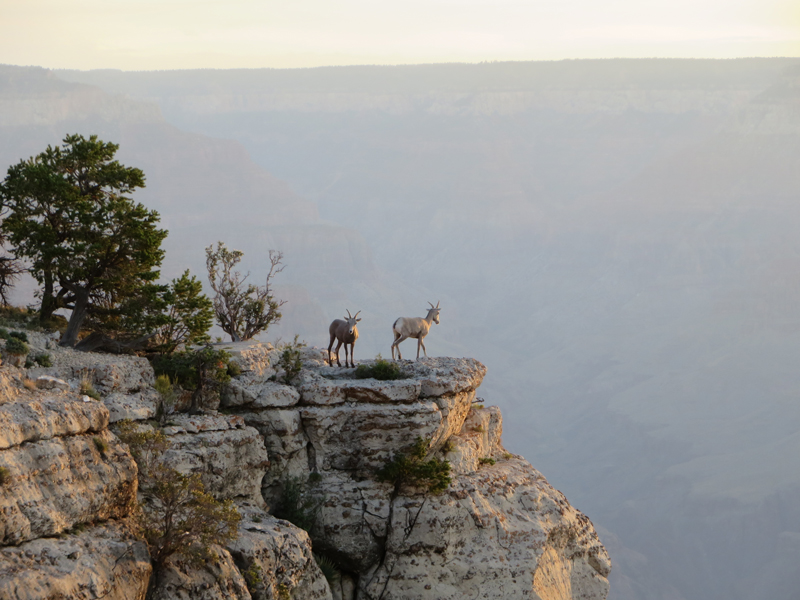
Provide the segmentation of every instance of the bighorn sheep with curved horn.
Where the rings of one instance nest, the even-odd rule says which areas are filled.
[[[357,318],[361,311],[351,316],[350,311],[347,309],[347,316],[344,320],[338,319],[334,320],[329,327],[330,341],[328,349],[328,362],[332,367],[331,349],[335,339],[339,341],[336,350],[337,365],[341,367],[339,359],[339,351],[343,343],[345,347],[345,367],[348,367],[348,343],[350,346],[350,366],[355,367],[353,357],[354,345],[359,336],[356,325],[361,319]]]
[[[395,357],[395,348],[397,351],[398,360],[402,360],[402,356],[398,345],[407,338],[415,338],[418,340],[417,355],[417,360],[419,360],[419,352],[421,347],[427,359],[427,353],[423,341],[423,339],[428,333],[433,322],[439,324],[439,301],[435,307],[429,302],[430,308],[425,318],[398,318],[393,325],[394,341],[391,347],[393,360]]]

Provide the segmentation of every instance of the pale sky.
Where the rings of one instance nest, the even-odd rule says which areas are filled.
[[[689,57],[800,56],[800,0],[393,0],[226,0],[0,0],[0,64],[45,66],[49,68],[149,70],[182,68],[301,67],[356,64],[392,64],[626,57]]]

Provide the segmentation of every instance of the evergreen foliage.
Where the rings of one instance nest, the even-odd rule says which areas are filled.
[[[236,538],[241,517],[231,500],[219,501],[205,491],[201,478],[198,474],[184,475],[167,465],[162,455],[169,447],[169,442],[161,430],[140,431],[137,425],[128,420],[119,423],[119,437],[129,448],[139,468],[139,489],[142,499],[137,508],[136,531],[147,542],[154,565],[156,579],[169,558],[178,553],[196,565],[210,557],[212,544],[222,544]]]
[[[125,196],[144,185],[144,175],[140,169],[125,167],[113,158],[119,146],[101,141],[95,135],[88,138],[76,134],[65,137],[62,146],[48,146],[43,153],[10,167],[0,189],[0,199],[8,211],[0,230],[12,245],[16,256],[30,264],[30,272],[41,287],[40,320],[46,323],[60,307],[72,309],[71,317],[61,340],[62,345],[73,346],[84,321],[88,315],[99,321],[118,318],[126,309],[139,307],[141,303],[128,303],[142,293],[143,288],[157,279],[163,252],[160,246],[167,232],[158,228],[159,215]]]
[[[6,340],[5,347],[5,351],[9,354],[20,356],[24,356],[28,354],[29,350],[28,344],[22,340],[16,337],[10,337]]]
[[[299,341],[299,336],[296,335],[293,342],[284,345],[278,363],[278,367],[283,371],[282,382],[288,385],[292,384],[299,375],[302,369],[301,349],[305,347],[305,343]]]
[[[357,366],[355,373],[356,379],[363,379],[372,378],[378,380],[396,380],[405,378],[405,375],[397,362],[387,360],[378,355],[374,363],[370,365],[362,363]]]
[[[290,522],[304,530],[310,532],[314,525],[318,513],[323,503],[323,499],[309,490],[307,485],[298,478],[289,478],[283,481],[281,499],[273,513],[276,517]]]
[[[436,458],[425,460],[429,446],[429,441],[419,437],[408,453],[398,453],[377,472],[378,481],[393,483],[395,488],[393,493],[397,494],[403,486],[417,487],[434,494],[439,494],[446,490],[451,482],[449,461]]]

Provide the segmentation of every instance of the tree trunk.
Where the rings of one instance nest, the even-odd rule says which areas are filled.
[[[39,319],[41,324],[45,324],[52,316],[55,311],[58,307],[53,294],[54,285],[53,284],[53,276],[51,272],[45,270],[44,275],[44,286],[40,310],[40,315]]]
[[[66,329],[60,341],[60,346],[70,347],[74,347],[82,324],[87,314],[89,302],[89,294],[87,290],[76,288],[74,291],[75,297],[74,306]]]

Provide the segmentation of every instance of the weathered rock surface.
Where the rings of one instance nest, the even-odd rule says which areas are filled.
[[[312,556],[311,542],[307,533],[286,521],[280,520],[253,507],[239,507],[243,518],[239,528],[239,537],[227,546],[237,565],[242,573],[256,574],[249,583],[249,589],[253,600],[282,600],[288,593],[291,598],[307,600],[330,600],[332,596],[328,583]]]
[[[454,600],[467,597],[504,599],[529,598],[567,599],[571,598],[604,599],[608,592],[609,558],[587,518],[570,506],[562,494],[553,489],[536,470],[523,460],[514,458],[482,467],[475,473],[458,477],[444,494],[437,496],[400,496],[393,501],[383,562],[361,578],[361,589],[367,599],[431,599]]]
[[[244,406],[255,409],[293,406],[299,402],[300,394],[293,387],[268,380],[261,377],[250,377],[246,375],[232,381],[222,390],[220,406],[224,408]]]
[[[127,516],[136,497],[137,483],[137,467],[127,449],[111,432],[105,430],[98,433],[73,435],[28,443],[0,451],[0,467],[7,469],[4,483],[0,488],[0,544],[16,544],[41,537],[59,534],[77,524]]]
[[[146,545],[131,538],[123,523],[111,522],[91,527],[80,533],[67,535],[62,538],[44,538],[26,542],[18,546],[0,548],[0,600],[144,600],[152,569]]]
[[[200,473],[206,490],[219,499],[232,498],[248,499],[253,502],[262,503],[261,486],[268,464],[268,456],[262,437],[256,429],[246,426],[242,417],[225,415],[209,416],[174,415],[171,421],[175,424],[164,428],[171,445],[164,455],[165,462],[180,472],[186,474]]]
[[[98,432],[107,428],[109,421],[109,412],[103,404],[93,400],[86,402],[76,399],[74,394],[59,394],[55,392],[49,395],[32,397],[28,395],[0,405],[0,450],[25,443],[88,432]]]
[[[208,409],[205,415],[170,414],[164,431],[171,443],[164,456],[168,465],[185,474],[200,474],[206,489],[218,498],[235,499],[243,515],[238,538],[201,565],[173,555],[155,590],[154,599],[359,600],[488,598],[605,599],[610,562],[588,519],[575,509],[529,464],[502,447],[502,418],[498,408],[475,405],[475,394],[486,370],[472,359],[441,358],[402,363],[407,378],[388,382],[354,379],[354,370],[328,366],[320,349],[302,350],[303,369],[291,386],[281,383],[280,351],[264,344],[240,344],[229,349],[244,371],[220,395],[226,415]],[[27,377],[39,377],[44,389],[23,380],[26,372],[9,368],[0,378],[0,467],[4,467],[0,496],[0,544],[18,544],[0,549],[0,599],[57,598],[143,600],[150,574],[145,548],[128,539],[123,527],[110,520],[128,517],[136,492],[137,468],[126,448],[108,429],[109,424],[128,417],[149,428],[159,399],[150,365],[134,357],[89,355],[54,349],[54,368],[29,370]],[[420,437],[428,441],[429,455],[448,459],[453,480],[446,492],[435,496],[417,488],[376,481],[376,472],[397,454],[407,452]],[[264,506],[277,507],[287,482],[294,480],[306,489],[297,506],[314,517],[311,535],[266,513]],[[313,549],[341,571],[331,588],[312,554]],[[81,381],[90,381],[101,394],[102,403],[77,394]],[[79,524],[101,522],[79,535],[46,540]],[[66,384],[51,385],[53,377],[61,378]]]
[[[308,361],[297,382],[299,402],[231,402],[245,421],[263,434],[270,457],[270,468],[262,492],[270,505],[278,505],[282,483],[292,479],[307,483],[305,500],[317,509],[312,536],[315,550],[332,559],[342,570],[343,577],[333,590],[335,598],[361,598],[366,600],[483,598],[603,599],[607,596],[610,562],[588,519],[575,509],[529,464],[502,447],[502,418],[498,408],[474,405],[475,392],[485,374],[484,366],[471,359],[430,359],[402,365],[408,377],[397,381],[355,380],[352,371]],[[403,485],[396,496],[393,484],[376,482],[374,473],[396,454],[408,451],[419,437],[429,440],[429,456],[437,454],[451,461],[453,481],[447,491],[438,497]],[[260,392],[252,377],[248,394],[255,399]]]
[[[168,564],[160,575],[152,600],[252,600],[244,578],[237,568],[229,552],[221,547],[212,545],[213,560],[206,560],[201,566],[195,565],[188,560],[176,555],[168,560]]]

